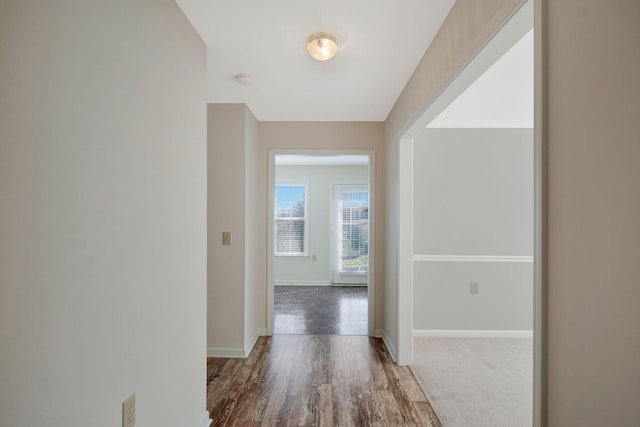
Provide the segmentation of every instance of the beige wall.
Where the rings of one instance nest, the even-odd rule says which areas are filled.
[[[267,258],[270,253],[267,247],[267,200],[268,184],[266,179],[268,170],[268,149],[334,149],[339,150],[352,149],[375,150],[376,156],[375,172],[376,182],[376,222],[375,229],[377,250],[376,255],[375,275],[376,279],[376,296],[384,295],[384,249],[385,245],[384,234],[384,188],[385,172],[383,124],[379,122],[259,122],[258,127],[258,154],[257,175],[259,179],[256,195],[258,220],[257,239],[258,254],[256,276],[258,281],[257,304],[257,319],[261,328],[266,328],[267,284]],[[374,328],[380,328],[383,323],[384,298],[376,297]]]
[[[629,0],[615,0],[604,2],[598,0],[572,1],[544,1],[548,8],[544,26],[546,30],[548,62],[546,113],[548,117],[547,155],[548,203],[547,241],[548,291],[548,426],[584,426],[589,425],[640,426],[640,406],[637,402],[640,391],[640,248],[640,138],[637,131],[640,118],[640,56],[637,51],[640,40],[640,2]]]
[[[246,203],[245,192],[245,157],[246,153],[245,134],[245,104],[208,104],[207,136],[208,140],[208,264],[207,268],[208,298],[207,346],[219,348],[244,348],[245,274],[245,207]],[[225,230],[232,232],[232,245],[222,245],[222,234]]]
[[[239,356],[256,336],[256,318],[255,314],[256,276],[255,270],[256,248],[256,187],[257,121],[246,104],[208,104],[208,111],[208,330],[207,344],[211,355]],[[225,230],[232,232],[232,245],[222,245],[222,234]]]
[[[205,47],[173,0],[107,1],[26,1],[0,2],[0,241],[0,423],[3,427],[50,426],[121,426],[121,404],[132,392],[136,393],[137,426],[200,426],[205,417],[206,233],[206,182]]]
[[[258,122],[245,104],[208,104],[208,113],[208,345],[210,354],[237,356],[241,351],[249,349],[256,334],[266,332],[267,286],[267,258],[271,252],[267,250],[267,201],[268,149],[273,148],[312,149],[371,149],[379,151],[383,140],[383,124],[374,122],[361,123],[357,122],[334,123],[330,122]],[[222,245],[222,231],[233,231],[233,243],[230,247]],[[376,175],[381,181],[384,176],[384,166],[376,165]],[[383,263],[379,259],[375,274],[384,274]],[[377,221],[377,233],[382,233],[384,221]],[[384,194],[379,190],[376,196],[384,202]],[[381,313],[384,301],[376,301]],[[378,209],[378,215],[383,216],[383,207]],[[375,323],[383,323],[381,315]]]

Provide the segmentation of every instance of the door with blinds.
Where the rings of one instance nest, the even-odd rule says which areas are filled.
[[[333,284],[357,284],[366,285],[368,281],[369,255],[369,192],[368,185],[334,185],[333,241]]]

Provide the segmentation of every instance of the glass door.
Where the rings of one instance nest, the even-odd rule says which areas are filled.
[[[368,185],[334,185],[334,211],[333,232],[334,240],[333,245],[335,254],[334,259],[333,284],[361,284],[366,285],[368,281],[369,251],[369,194]]]

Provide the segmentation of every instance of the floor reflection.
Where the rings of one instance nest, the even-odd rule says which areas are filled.
[[[361,286],[338,287],[326,286],[319,287],[283,286],[276,286],[274,294],[274,334],[346,335],[368,335],[368,312],[367,287]]]

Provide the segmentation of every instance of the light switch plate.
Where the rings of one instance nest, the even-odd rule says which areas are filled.
[[[223,232],[223,245],[231,245],[232,243],[232,237],[231,232],[227,231],[228,232]]]
[[[470,292],[473,294],[478,294],[479,292],[479,282],[471,282],[470,288]]]

